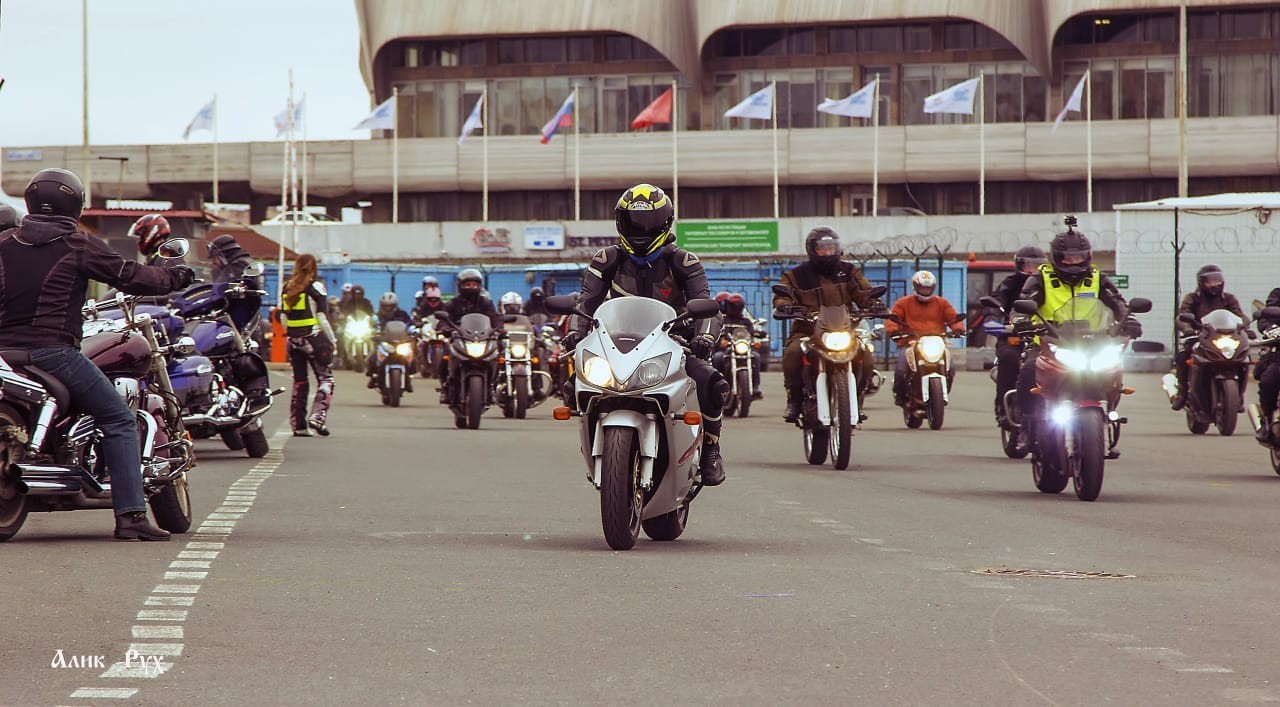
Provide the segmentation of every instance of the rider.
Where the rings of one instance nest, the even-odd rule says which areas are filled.
[[[137,219],[130,227],[127,236],[138,240],[138,250],[148,264],[154,264],[159,257],[158,252],[159,246],[172,238],[171,226],[166,218],[159,214],[146,214]]]
[[[1256,433],[1257,441],[1267,444],[1273,444],[1271,422],[1276,411],[1277,397],[1280,393],[1280,348],[1271,348],[1260,357],[1255,368],[1254,376],[1259,382],[1258,391],[1261,416],[1260,425]],[[1275,327],[1280,327],[1280,320],[1276,320],[1260,317],[1257,324],[1259,332],[1270,338],[1269,330]],[[1265,307],[1280,307],[1280,288],[1275,288],[1268,294]]]
[[[447,313],[452,324],[457,325],[466,314],[484,314],[490,319],[491,327],[501,333],[503,321],[490,298],[484,294],[483,274],[476,268],[465,268],[458,273],[456,283],[457,295],[445,305],[443,310]],[[455,357],[450,357],[448,376],[448,381],[441,388],[441,403],[448,403],[457,385],[458,368]]]
[[[359,312],[363,313],[367,316],[373,317],[374,312],[373,305],[365,296],[365,290],[363,286],[358,284],[351,287],[350,298],[341,303],[341,313],[344,318],[350,316],[354,313]]]
[[[8,229],[0,238],[0,268],[5,286],[0,289],[0,349],[31,366],[47,372],[67,386],[75,409],[92,416],[102,433],[103,458],[112,480],[112,501],[116,519],[114,538],[122,540],[169,540],[169,533],[152,525],[147,518],[140,461],[141,457],[136,418],[106,376],[78,350],[82,334],[81,311],[90,279],[103,282],[119,290],[135,294],[161,295],[190,286],[195,276],[189,267],[151,267],[125,260],[99,240],[79,231],[78,219],[84,206],[84,187],[76,175],[64,169],[44,169],[34,175],[23,194],[29,214],[18,229]]]
[[[221,234],[208,243],[208,251],[212,264],[211,281],[216,283],[233,281],[242,278],[246,269],[252,264],[253,260],[251,254],[239,244],[232,234]]]
[[[1038,246],[1028,245],[1017,250],[1014,258],[1015,272],[1002,280],[992,293],[992,297],[999,302],[1003,310],[1003,320],[1009,323],[1013,313],[1013,302],[1020,298],[1022,289],[1027,279],[1038,271],[1039,267],[1047,261],[1046,253]],[[996,343],[996,367],[997,371],[995,409],[997,417],[1003,425],[1005,415],[1003,403],[1005,392],[1015,389],[1021,362],[1021,347],[1008,343],[1008,337],[1000,336]]]
[[[839,287],[846,305],[856,304],[859,309],[871,308],[874,303],[868,295],[871,285],[860,270],[852,264],[841,260],[842,251],[838,234],[828,226],[817,226],[806,235],[805,245],[808,261],[782,274],[780,283],[793,291],[790,297],[775,295],[773,302],[774,308],[800,305],[814,312],[823,304],[819,290],[833,285]],[[793,320],[790,333],[784,347],[782,364],[788,404],[783,418],[788,422],[797,422],[804,399],[803,360],[801,342],[813,334],[813,323],[803,319]],[[863,371],[857,375],[858,395],[861,402],[874,370],[874,363],[869,356],[863,356]]]
[[[524,307],[524,300],[516,291],[507,291],[500,299],[501,314],[506,315],[523,315]]]
[[[620,239],[619,244],[603,248],[594,255],[583,278],[580,308],[591,315],[611,295],[645,297],[664,302],[680,312],[690,299],[709,297],[709,289],[705,271],[697,256],[675,246],[671,228],[674,218],[674,204],[662,189],[649,184],[637,184],[624,192],[615,205],[615,223]],[[700,320],[690,343],[691,355],[686,358],[685,371],[696,383],[704,426],[700,474],[704,486],[719,486],[725,479],[720,448],[723,409],[730,386],[708,361],[716,340],[710,333],[710,320]],[[581,317],[575,317],[570,331],[561,342],[565,350],[572,351],[586,333],[589,322]]]
[[[546,295],[541,287],[535,287],[530,290],[529,296],[525,304],[523,313],[527,316],[532,317],[535,315],[548,315],[545,304]]]
[[[399,307],[397,294],[388,290],[381,296],[376,316],[379,330],[383,328],[390,322],[401,322],[408,326],[413,324],[409,314]],[[368,378],[367,387],[372,389],[377,387],[378,381],[376,370],[376,363],[377,353],[376,348],[367,356],[365,371]],[[405,379],[406,391],[412,392],[411,377]]]
[[[894,375],[893,389],[896,405],[906,405],[909,392],[907,388],[909,372],[907,357],[915,341],[920,337],[933,335],[944,336],[948,328],[956,335],[964,334],[964,324],[954,307],[946,298],[936,294],[937,278],[931,271],[923,270],[916,272],[911,279],[913,294],[904,296],[896,301],[891,309],[896,318],[886,320],[885,331],[898,343],[899,349]],[[948,374],[948,390],[953,382],[955,373],[954,367]]]
[[[411,315],[415,321],[422,321],[428,319],[437,311],[442,310],[444,306],[438,280],[435,276],[425,276],[422,283],[422,297],[417,302]]]
[[[1074,297],[1095,297],[1118,317],[1127,312],[1127,303],[1113,282],[1092,263],[1091,243],[1084,234],[1075,230],[1076,220],[1069,215],[1066,220],[1067,230],[1057,234],[1051,242],[1049,262],[1041,265],[1038,274],[1026,279],[1019,299],[1034,300],[1039,306],[1038,317],[1048,322],[1058,310]],[[1020,409],[1025,412],[1033,411],[1040,398],[1030,393],[1035,384],[1035,372],[1039,349],[1038,344],[1029,347],[1023,361],[1018,380],[1018,397]],[[1135,317],[1129,316],[1125,319],[1122,331],[1125,335],[1135,338],[1142,335],[1141,325]],[[1031,322],[1020,315],[1015,321],[1015,330],[1024,329]],[[1034,424],[1036,414],[1023,414],[1023,420]]]
[[[1197,274],[1197,289],[1184,296],[1177,314],[1190,313],[1198,320],[1215,310],[1222,309],[1230,310],[1244,321],[1248,321],[1236,297],[1232,294],[1225,292],[1225,279],[1220,266],[1208,264],[1200,268]],[[1187,362],[1196,339],[1197,328],[1191,323],[1175,320],[1176,327],[1183,341],[1178,354],[1174,358],[1177,381],[1177,394],[1172,402],[1172,409],[1176,411],[1184,407],[1186,399],[1186,391],[1189,386]]]
[[[731,293],[722,304],[722,312],[721,321],[722,325],[732,325],[746,327],[748,331],[754,332],[755,321],[745,314],[745,297],[740,293]],[[760,400],[764,397],[760,387],[761,364],[759,351],[753,348],[751,354],[753,400]],[[716,352],[712,357],[712,363],[722,375],[726,375],[728,348]],[[726,345],[731,346],[733,341],[728,341]]]
[[[5,204],[0,204],[0,232],[20,226],[22,219],[14,208]]]

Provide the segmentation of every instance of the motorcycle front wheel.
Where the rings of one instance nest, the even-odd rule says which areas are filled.
[[[831,425],[830,444],[831,460],[835,469],[844,471],[848,467],[851,455],[851,442],[853,422],[849,419],[850,401],[849,380],[843,370],[835,369],[829,379],[829,398],[832,420]]]
[[[1075,453],[1070,460],[1073,480],[1077,497],[1083,501],[1093,501],[1098,498],[1103,484],[1106,444],[1105,434],[1106,422],[1103,412],[1096,408],[1088,408],[1080,411],[1076,423]]]
[[[737,373],[737,386],[739,401],[738,416],[742,418],[748,417],[752,401],[752,396],[746,392],[750,386],[751,374],[750,370],[744,370],[740,369]]]
[[[1233,379],[1225,379],[1220,382],[1220,387],[1218,399],[1219,405],[1218,414],[1215,423],[1220,436],[1232,436],[1237,428],[1239,410],[1241,401],[1239,382]]]
[[[944,420],[946,401],[943,388],[943,380],[936,378],[931,378],[928,383],[929,387],[929,400],[927,404],[927,416],[931,430],[938,430],[942,428]]]
[[[600,496],[602,527],[608,545],[615,550],[629,550],[636,544],[641,527],[640,517],[642,509],[643,492],[635,482],[639,464],[639,455],[635,439],[635,430],[628,427],[606,427],[604,433]]]
[[[479,429],[480,421],[486,402],[486,397],[485,379],[479,375],[474,375],[467,378],[467,389],[465,397],[467,428],[472,429]]]
[[[391,407],[399,407],[400,405],[403,386],[403,370],[395,369],[388,372],[388,386],[386,394],[387,404]]]
[[[529,379],[527,375],[515,375],[512,380],[514,387],[514,392],[509,391],[509,395],[514,398],[514,417],[517,419],[525,419],[526,417],[529,405]]]

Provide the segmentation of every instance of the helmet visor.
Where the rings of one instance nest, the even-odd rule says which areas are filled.
[[[625,215],[620,234],[635,253],[644,255],[649,253],[656,241],[666,235],[671,215],[665,210],[645,210],[627,209]]]
[[[1218,288],[1222,288],[1225,284],[1225,280],[1222,273],[1218,272],[1211,272],[1201,276],[1201,282],[1202,286],[1209,289]]]
[[[1047,259],[1040,257],[1032,256],[1030,257],[1025,257],[1020,260],[1020,269],[1023,274],[1033,274],[1038,267],[1045,263]]]
[[[826,238],[815,241],[813,249],[816,256],[821,257],[831,257],[840,255],[840,244],[838,240],[830,238]]]
[[[1064,266],[1077,266],[1086,264],[1089,260],[1091,256],[1091,250],[1079,249],[1081,250],[1068,250],[1062,251],[1056,255],[1056,264]]]
[[[478,293],[481,289],[480,283],[472,280],[460,282],[459,285],[459,291],[463,293]]]

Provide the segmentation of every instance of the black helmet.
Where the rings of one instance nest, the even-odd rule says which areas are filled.
[[[1015,264],[1015,268],[1019,273],[1030,274],[1027,270],[1027,265],[1033,270],[1047,261],[1046,255],[1042,249],[1036,246],[1027,245],[1022,247],[1016,251],[1014,259]]]
[[[1056,235],[1051,243],[1050,261],[1058,278],[1072,286],[1082,282],[1092,269],[1091,245],[1087,237],[1074,229],[1076,222],[1074,217],[1068,216],[1066,220],[1069,229]]]
[[[365,293],[365,288],[361,285],[357,284],[352,286],[351,293],[353,298],[362,298]]]
[[[662,246],[669,242],[674,215],[673,203],[663,190],[650,184],[637,184],[624,192],[615,206],[615,223],[623,249],[634,259],[642,261],[652,261]]]
[[[1198,287],[1202,294],[1214,296],[1222,296],[1225,286],[1225,279],[1222,271],[1219,266],[1212,264],[1207,264],[1199,269],[1197,273],[1197,279]]]
[[[32,178],[25,190],[24,197],[28,212],[34,214],[65,216],[79,219],[84,205],[84,187],[78,177],[68,170],[57,168],[40,170]]]
[[[7,230],[20,225],[20,219],[17,212],[13,207],[6,205],[0,205],[0,230]]]
[[[483,288],[483,276],[479,270],[475,268],[467,268],[460,271],[457,276],[457,291],[459,295],[478,296]]]
[[[543,289],[539,287],[535,287],[530,290],[529,297],[530,300],[540,300],[546,297],[545,296]]]
[[[819,226],[812,229],[805,238],[805,249],[810,262],[821,270],[828,271],[833,270],[840,261],[842,253],[839,235],[831,228],[827,226]]]

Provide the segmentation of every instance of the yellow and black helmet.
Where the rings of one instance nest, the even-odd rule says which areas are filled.
[[[624,250],[633,257],[646,259],[671,240],[671,228],[674,217],[673,203],[663,190],[650,184],[638,184],[626,190],[615,205],[615,223]]]

